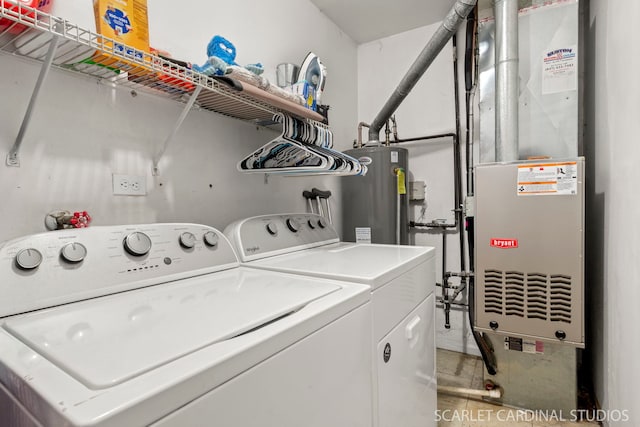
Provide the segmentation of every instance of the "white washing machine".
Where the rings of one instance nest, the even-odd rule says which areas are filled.
[[[317,278],[327,278],[365,284],[371,287],[372,296],[373,358],[372,368],[374,385],[373,399],[375,427],[436,427],[435,415],[437,396],[435,361],[435,249],[428,247],[364,244],[340,242],[336,230],[320,216],[312,214],[285,214],[260,216],[236,221],[225,228],[225,233],[235,247],[241,262],[250,267],[273,271],[299,274]]]
[[[191,224],[155,224],[149,225],[94,227],[45,233],[5,242],[0,249],[0,426],[204,426],[232,427],[372,426],[371,375],[366,363],[371,361],[370,291],[365,285],[242,268],[227,239],[214,228]]]

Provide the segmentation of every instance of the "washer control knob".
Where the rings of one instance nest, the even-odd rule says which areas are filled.
[[[298,232],[300,228],[300,224],[299,223],[296,219],[290,218],[286,220],[286,224],[288,228],[291,232]]]
[[[213,247],[217,246],[219,240],[219,236],[214,232],[212,231],[208,231],[204,234],[203,239],[206,245],[210,247]]]
[[[15,260],[17,267],[23,270],[32,270],[37,268],[41,264],[43,257],[41,253],[37,250],[33,248],[27,248],[29,249],[24,249],[18,252],[15,258]]]
[[[133,232],[126,236],[123,242],[124,249],[130,254],[134,256],[141,256],[146,255],[150,251],[152,244],[151,240],[147,234],[140,232]]]
[[[269,222],[266,226],[266,228],[269,234],[274,236],[277,235],[278,231],[277,225],[273,222]]]
[[[84,260],[87,254],[87,250],[85,246],[80,243],[75,242],[71,242],[63,246],[60,252],[61,258],[65,261],[69,263],[78,263]]]
[[[326,228],[327,227],[327,223],[325,219],[324,218],[320,218],[318,221],[318,226],[322,229]]]
[[[179,238],[179,242],[182,247],[186,249],[193,249],[196,243],[196,237],[193,233],[189,232],[183,232],[180,236]]]
[[[314,229],[316,228],[316,226],[312,220],[311,219],[307,221],[309,228]]]

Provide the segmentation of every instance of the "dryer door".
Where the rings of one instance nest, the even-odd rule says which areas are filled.
[[[435,309],[434,294],[432,293],[414,310],[405,318],[386,336],[378,342],[376,355],[378,380],[378,413],[379,427],[436,427],[435,414],[437,399],[437,388],[435,362]]]

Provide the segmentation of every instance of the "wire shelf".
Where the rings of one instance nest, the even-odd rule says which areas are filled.
[[[289,114],[320,124],[325,119],[320,114],[288,100],[280,98],[260,89],[244,83],[228,84],[229,80],[221,80],[198,73],[188,68],[146,52],[137,51],[114,40],[80,27],[68,21],[17,3],[11,3],[7,0],[0,0],[0,52],[44,62],[51,43],[56,39],[57,43],[51,66],[97,78],[106,83],[150,93],[165,98],[187,103],[197,87],[201,87],[194,104],[206,110],[259,125],[269,124],[275,112]]]

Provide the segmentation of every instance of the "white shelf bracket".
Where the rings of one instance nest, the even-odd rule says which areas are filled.
[[[198,97],[203,88],[202,86],[197,86],[191,96],[174,126],[171,133],[169,134],[164,143],[163,147],[153,160],[153,168],[152,172],[153,176],[159,176],[159,171],[158,166],[160,161],[164,155],[168,147],[172,141],[175,137],[179,129],[183,123]]]
[[[59,36],[53,35],[51,39],[49,47],[34,89],[18,134],[14,143],[7,156],[6,161],[7,166],[16,167],[20,167],[19,152],[20,148],[24,139],[25,134],[29,126],[35,106],[45,80],[51,68],[57,47],[58,46]]]

